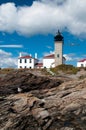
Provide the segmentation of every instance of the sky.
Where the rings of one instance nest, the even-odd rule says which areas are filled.
[[[31,54],[34,58],[35,53],[37,53],[40,60],[42,60],[43,56],[54,52],[54,37],[58,31],[59,29],[62,34],[64,38],[63,51],[63,55],[65,56],[66,60],[66,64],[70,64],[76,66],[78,61],[82,59],[86,58],[86,0],[0,0],[0,66],[1,68],[8,67],[13,67],[17,68],[17,62],[19,55],[20,52],[22,52],[22,55],[27,55]]]

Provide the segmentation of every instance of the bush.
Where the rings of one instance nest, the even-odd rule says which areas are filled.
[[[47,68],[43,68],[42,70],[41,68],[41,72],[45,74],[46,75],[50,75],[49,71],[48,73],[46,69]]]
[[[4,69],[0,69],[0,73],[2,74],[6,74],[14,70],[14,68],[2,68]]]
[[[52,71],[57,74],[59,73],[57,72],[63,72],[67,74],[75,74],[80,70],[78,68],[73,66],[74,65],[67,65],[63,64],[61,65],[60,65],[54,68],[51,68],[51,72]]]

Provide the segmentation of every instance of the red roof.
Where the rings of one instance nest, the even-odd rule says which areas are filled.
[[[47,59],[48,58],[51,59],[49,58],[54,59],[55,58],[54,54],[51,54],[43,57]]]
[[[21,58],[24,59],[28,59],[33,57],[28,55],[26,56],[19,57],[21,60]]]
[[[44,56],[44,59],[49,59],[47,58],[51,59],[54,59],[55,57],[55,55],[53,54],[49,54],[51,55]],[[63,55],[63,59],[66,60],[66,59]]]
[[[43,66],[43,63],[37,63],[36,66],[41,67]]]
[[[86,59],[83,59],[78,62],[82,62],[86,61]]]

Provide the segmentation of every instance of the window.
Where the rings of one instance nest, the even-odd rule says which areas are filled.
[[[19,67],[22,68],[22,66]]]
[[[27,59],[25,59],[25,63],[27,63]]]
[[[32,59],[30,59],[29,63],[33,62],[32,61]]]
[[[30,68],[31,70],[31,67]]]
[[[57,54],[58,59],[59,58],[59,54]]]
[[[23,68],[28,68],[26,66]]]
[[[20,63],[22,63],[22,59],[20,59]]]
[[[81,67],[83,67],[83,64],[81,64]]]

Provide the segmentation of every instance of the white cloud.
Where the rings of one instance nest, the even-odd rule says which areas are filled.
[[[71,58],[68,54],[64,54],[64,56],[66,59],[66,61],[72,61],[73,60],[72,57]]]
[[[51,49],[52,49],[52,46],[48,46],[47,44],[46,48]]]
[[[24,46],[20,45],[0,45],[1,48],[22,48]]]
[[[1,59],[3,55],[3,57],[8,57],[12,55],[12,54],[0,49],[0,55]]]
[[[27,35],[27,36],[36,34],[41,33],[41,34],[54,33],[58,29],[65,30],[65,28],[73,34],[79,35],[82,34],[86,34],[86,16],[85,18],[86,13],[86,9],[85,4],[86,6],[86,0],[52,0],[37,0],[39,1],[34,1],[32,5],[30,6],[26,6],[16,7],[14,3],[8,3],[0,5],[0,31],[6,32],[10,32],[11,33],[15,31],[20,34],[23,35]]]
[[[74,53],[68,53],[70,54],[66,54],[62,55],[66,58],[66,62],[64,63],[72,65],[77,66],[77,62],[80,61],[80,60],[85,58],[86,56],[86,55],[78,55],[78,56]]]
[[[60,5],[64,4],[64,2],[68,1],[66,0],[39,0],[42,2],[48,4],[56,4]]]
[[[72,61],[76,61],[76,62],[82,58],[78,56],[74,53],[68,53],[70,54],[66,54],[62,55],[66,58],[66,62]]]
[[[49,54],[54,54],[54,51],[49,51],[51,52],[45,52],[44,51],[43,56],[51,55]]]
[[[1,68],[8,67],[17,67],[17,58],[16,57],[12,57],[12,53],[4,51],[5,50],[0,49],[0,66]]]
[[[17,19],[17,8],[16,8],[14,3],[9,3],[5,4],[2,4],[0,7],[0,30],[2,31],[9,32],[13,32],[15,30]]]
[[[20,52],[22,56],[29,55],[31,55],[29,53],[25,52]]]

